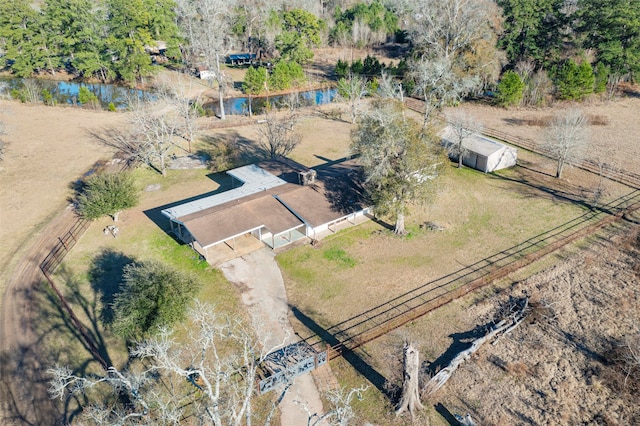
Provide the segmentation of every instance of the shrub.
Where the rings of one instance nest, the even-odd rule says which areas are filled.
[[[523,97],[523,92],[525,85],[519,75],[514,71],[511,70],[504,73],[497,87],[497,99],[499,104],[506,107],[512,105],[518,105]]]
[[[357,59],[351,63],[351,65],[350,69],[353,74],[363,74],[364,69],[364,65],[361,59]]]
[[[10,91],[10,93],[11,97],[16,100],[18,100],[23,103],[27,102],[23,92],[20,90],[16,88],[15,88]]]
[[[337,78],[340,79],[340,78],[344,78],[348,75],[349,71],[349,65],[347,61],[339,60],[338,61],[335,67],[335,73]]]
[[[78,96],[78,100],[83,106],[86,105],[94,107],[98,106],[98,100],[97,96],[93,93],[85,86],[81,86],[79,90]]]
[[[171,326],[184,318],[185,314],[201,284],[197,279],[190,275],[157,261],[147,261],[127,265],[124,269],[124,281],[115,297],[113,312],[115,317],[113,328],[116,334],[129,340],[153,334],[158,331],[160,326]]]
[[[384,65],[380,63],[378,59],[372,56],[368,55],[364,60],[363,65],[363,69],[362,74],[368,77],[380,75],[383,69],[384,69]]]
[[[45,105],[54,105],[54,101],[53,96],[49,90],[45,88],[45,89],[42,90],[42,98]]]
[[[563,64],[560,68],[556,70],[555,77],[556,91],[558,99],[569,100],[580,100],[593,92],[594,88],[595,79],[591,65],[585,60],[579,65],[574,61],[570,59]]]
[[[78,209],[81,215],[88,219],[95,219],[107,215],[111,215],[116,222],[119,212],[137,205],[139,198],[132,176],[128,173],[108,173],[91,176],[87,181],[84,190],[78,197]]]

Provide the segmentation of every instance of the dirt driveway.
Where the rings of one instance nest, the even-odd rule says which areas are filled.
[[[220,268],[228,280],[238,287],[242,294],[242,301],[247,306],[254,325],[259,329],[259,333],[262,338],[263,347],[270,348],[283,342],[293,344],[297,339],[287,318],[289,308],[283,278],[271,250],[264,248],[247,255],[222,264]],[[281,413],[281,422],[282,426],[307,424],[309,415],[297,401],[304,403],[311,414],[323,414],[323,408],[321,399],[311,374],[305,374],[296,378],[280,405]]]

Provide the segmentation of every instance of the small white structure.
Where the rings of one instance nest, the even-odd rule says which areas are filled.
[[[486,173],[492,172],[497,170],[515,166],[517,161],[517,149],[499,142],[483,135],[475,134],[465,138],[462,145],[465,151],[462,162],[465,166],[477,169]],[[442,133],[442,143],[447,148],[454,144],[455,139],[453,130],[448,126]],[[457,157],[452,159],[457,161]]]
[[[200,66],[196,68],[196,69],[198,77],[203,80],[214,80],[216,77],[216,73],[213,71],[203,66]]]

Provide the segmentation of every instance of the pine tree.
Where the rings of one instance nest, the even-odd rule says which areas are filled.
[[[499,104],[506,107],[513,105],[518,105],[521,101],[523,97],[523,92],[525,85],[519,75],[515,72],[510,70],[504,73],[497,87],[497,99]]]

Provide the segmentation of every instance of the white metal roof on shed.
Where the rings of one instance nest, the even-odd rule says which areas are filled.
[[[254,164],[253,164],[226,171],[227,174],[241,181],[246,184],[258,185],[259,186],[266,189],[282,185],[285,181],[270,173]]]
[[[255,165],[249,165],[227,171],[226,173],[244,183],[240,187],[207,197],[162,210],[162,214],[170,218],[175,219],[206,209],[213,207],[250,195],[288,183],[259,167]]]
[[[488,157],[496,152],[500,151],[505,145],[499,142],[478,134],[473,134],[465,139],[463,142],[463,147],[469,151],[476,153],[485,157]],[[446,127],[442,133],[442,139],[448,144],[453,144],[455,139],[454,132],[450,127]]]

